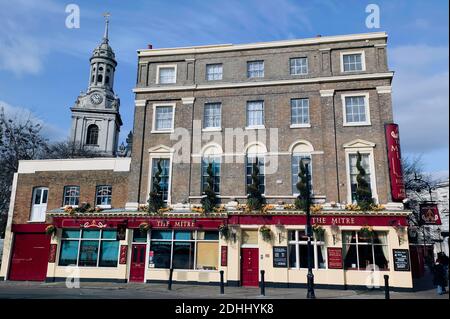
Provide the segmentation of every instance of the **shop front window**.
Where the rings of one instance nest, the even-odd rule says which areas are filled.
[[[151,233],[150,250],[153,257],[149,263],[149,268],[162,268],[187,269],[210,270],[218,270],[219,246],[219,235],[217,231],[191,231],[153,230]]]
[[[374,232],[372,236],[368,236],[359,232],[353,231],[348,231],[343,233],[344,269],[357,270],[373,270],[375,266],[380,270],[388,270],[389,266],[387,236],[386,232]]]
[[[308,258],[307,241],[308,239],[306,235],[305,230],[292,230],[288,232],[288,239],[289,243],[288,247],[289,261],[289,267],[298,269],[301,268],[308,268]],[[314,235],[314,240],[312,241],[313,257],[313,263],[312,267],[316,269],[326,269],[326,255],[324,242],[318,240]]]
[[[117,232],[116,230],[94,230],[90,229],[76,230],[68,230],[64,229],[62,234],[60,255],[59,262],[60,266],[76,265],[82,267],[116,267],[118,259],[119,241],[116,240]]]

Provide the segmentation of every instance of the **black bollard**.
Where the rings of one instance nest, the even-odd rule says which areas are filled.
[[[168,286],[168,290],[172,290],[172,282],[173,272],[173,268],[170,268],[169,277]]]
[[[220,270],[220,294],[224,294],[224,271],[222,270]]]
[[[385,299],[390,299],[389,282],[389,275],[384,275],[385,285]]]
[[[260,271],[261,275],[261,283],[260,281],[261,295],[264,296],[265,296],[265,278],[264,280],[265,271],[263,270]]]

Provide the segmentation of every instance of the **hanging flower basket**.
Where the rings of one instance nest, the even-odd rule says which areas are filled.
[[[371,226],[365,225],[360,229],[359,234],[361,239],[368,239],[373,237],[373,232],[374,234],[373,227]]]
[[[230,237],[230,230],[228,226],[223,224],[221,224],[218,229],[219,229],[220,236],[226,240],[227,242]]]
[[[264,241],[270,241],[272,238],[272,232],[269,227],[263,226],[262,226],[259,231],[260,231],[262,237]]]
[[[48,225],[45,230],[45,232],[47,235],[51,235],[53,236],[55,235],[57,230],[56,226],[52,225]]]
[[[142,233],[146,233],[150,228],[150,225],[148,223],[144,222],[140,224],[139,227],[139,228]]]
[[[325,232],[325,229],[321,226],[317,224],[314,224],[312,227],[312,229],[314,233],[317,240],[322,241],[323,241]]]

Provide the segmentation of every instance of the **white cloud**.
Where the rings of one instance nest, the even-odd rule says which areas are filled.
[[[6,116],[13,119],[18,121],[22,121],[31,120],[33,123],[40,124],[42,128],[42,135],[52,141],[56,141],[65,140],[68,136],[68,131],[60,128],[52,124],[46,122],[35,114],[37,113],[28,108],[20,106],[13,106],[5,102],[0,100],[0,110],[4,110]]]
[[[394,118],[399,123],[403,150],[409,153],[422,153],[442,149],[448,149],[449,145],[449,83],[448,60],[448,47],[421,45],[409,45],[390,48],[390,60],[391,68],[396,72],[393,85],[393,100]]]

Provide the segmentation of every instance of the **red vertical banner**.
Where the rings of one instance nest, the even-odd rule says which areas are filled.
[[[48,261],[50,263],[55,263],[56,257],[57,248],[57,244],[50,244],[49,258]]]
[[[406,198],[405,188],[404,184],[401,161],[400,143],[399,136],[399,129],[397,124],[391,123],[385,125],[385,131],[387,147],[387,153],[389,168],[390,176],[390,180],[392,199],[395,202],[400,202]]]
[[[126,264],[127,262],[127,256],[128,246],[126,245],[121,245],[120,248],[120,253],[119,264]]]
[[[221,246],[221,266],[227,266],[228,251],[227,248],[229,247],[225,246]]]

